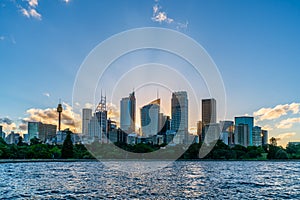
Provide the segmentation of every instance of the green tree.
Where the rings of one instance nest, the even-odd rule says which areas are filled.
[[[17,145],[19,146],[23,146],[23,138],[21,136],[18,138],[18,142]]]
[[[40,139],[36,137],[35,137],[31,139],[30,140],[30,145],[42,144],[40,143],[42,143]]]
[[[71,133],[72,133],[71,131],[67,131],[67,135],[65,140],[64,140],[61,153],[61,157],[65,159],[69,158],[73,158],[73,144],[71,138]]]
[[[288,155],[286,151],[282,149],[281,149],[277,151],[275,155],[275,158],[278,159],[288,159]]]

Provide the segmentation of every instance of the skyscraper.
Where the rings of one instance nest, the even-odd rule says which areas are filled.
[[[158,134],[159,130],[159,122],[160,104],[160,99],[156,99],[148,104],[148,105],[143,106],[140,111],[141,113],[141,126],[142,134],[145,138],[146,137],[152,136]]]
[[[88,124],[88,134],[92,140],[93,141],[100,141],[102,138],[102,134],[100,133],[102,133],[100,129],[100,125],[98,119],[96,115],[93,115]]]
[[[253,127],[253,146],[261,146],[262,144],[262,135],[261,137],[262,132],[261,127],[257,126]]]
[[[249,135],[248,137],[249,139],[249,144],[248,142],[247,146],[252,146],[253,144],[253,127],[254,121],[253,117],[247,116],[243,116],[239,117],[235,117],[235,124],[236,126],[241,125],[248,125],[248,131],[247,131]]]
[[[262,130],[262,145],[267,145],[268,143],[268,131],[266,130]]]
[[[107,137],[108,139],[107,130],[107,117],[106,100],[106,96],[102,96],[102,94],[101,93],[101,98],[99,103],[95,111],[95,114],[93,114],[97,117],[99,125],[100,125],[100,131],[99,140],[102,142],[106,143],[108,142]]]
[[[221,134],[221,138],[225,144],[230,145],[234,144],[234,122],[232,121],[220,121]]]
[[[171,116],[172,119],[171,124],[171,129],[177,132],[176,137],[180,137],[179,138],[180,143],[188,143],[188,99],[187,92],[185,91],[178,91],[180,92],[176,92],[172,93],[171,106]]]
[[[130,133],[135,132],[136,113],[136,104],[135,93],[133,92],[128,96],[130,97],[122,98],[122,100],[120,102],[120,112],[121,110],[120,117],[120,125],[122,130],[127,132]]]
[[[84,108],[82,110],[82,134],[83,136],[87,136],[88,134],[88,125],[92,117],[92,109]]]
[[[28,128],[29,140],[35,137],[41,139],[41,141],[46,142],[44,141],[50,140],[56,136],[56,131],[57,127],[56,125],[48,124],[44,124],[40,122],[28,122]]]
[[[235,128],[234,136],[235,140],[235,144],[238,144],[246,147],[249,146],[249,128],[248,124],[241,124],[243,123],[236,125]]]
[[[212,124],[216,123],[216,100],[213,98],[209,99],[203,99],[202,102],[202,120],[203,126],[207,125],[212,123]]]

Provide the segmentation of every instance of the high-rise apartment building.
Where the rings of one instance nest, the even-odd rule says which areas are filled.
[[[131,133],[135,132],[136,113],[136,102],[135,93],[133,92],[128,96],[130,97],[122,98],[122,100],[120,102],[120,126],[122,130],[126,132]]]

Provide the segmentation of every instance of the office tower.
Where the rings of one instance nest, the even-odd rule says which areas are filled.
[[[253,131],[252,135],[253,139],[253,144],[251,145],[256,146],[261,146],[262,144],[262,135],[261,137],[262,132],[261,127],[257,126],[255,126],[254,128],[253,126]]]
[[[165,134],[167,130],[170,130],[171,128],[171,123],[170,116],[167,116],[162,113],[159,113],[159,125],[158,132],[161,134]]]
[[[221,130],[220,125],[221,124],[215,123],[211,123],[206,125],[205,124],[204,130],[205,134],[204,143],[209,144],[213,143],[214,144],[220,137]]]
[[[94,141],[101,141],[102,137],[102,133],[100,129],[100,125],[98,119],[96,115],[93,115],[88,124],[88,134],[90,138]]]
[[[262,130],[262,145],[267,145],[268,143],[268,131],[266,130]]]
[[[142,135],[145,137],[149,137],[158,134],[159,124],[160,103],[160,99],[158,99],[151,102],[147,105],[143,106],[140,111],[141,113],[141,125]]]
[[[92,109],[84,108],[82,110],[82,134],[83,136],[87,136],[88,134],[88,126],[90,119],[91,121],[92,115]]]
[[[241,145],[246,147],[249,146],[249,140],[250,140],[249,136],[250,136],[249,132],[249,128],[248,124],[238,124],[240,125],[236,125],[235,128],[234,136],[235,140],[235,144]]]
[[[177,132],[175,140],[176,139],[180,143],[188,143],[188,99],[187,92],[185,91],[178,91],[180,92],[176,92],[172,93],[171,106],[171,115],[172,120],[171,123],[171,129]]]
[[[107,137],[108,139],[107,130],[107,116],[106,101],[106,97],[101,94],[101,98],[99,103],[97,107],[96,106],[95,114],[93,114],[97,117],[100,128],[100,132],[99,139],[100,141],[106,143],[108,142]]]
[[[135,132],[136,113],[136,102],[135,93],[133,92],[128,96],[130,97],[122,98],[122,100],[120,102],[120,112],[121,110],[120,117],[120,125],[122,130],[128,132],[128,133],[132,133]]]
[[[247,116],[242,116],[240,117],[235,117],[235,124],[236,126],[244,124],[244,125],[248,125],[248,131],[247,131],[249,135],[248,137],[249,139],[249,144],[248,142],[247,146],[252,146],[253,144],[253,127],[254,121],[253,117]]]
[[[232,121],[220,121],[221,134],[221,138],[225,144],[229,145],[233,145],[234,143],[234,122]]]
[[[28,134],[29,140],[35,137],[41,139],[41,141],[46,142],[47,140],[51,140],[51,139],[55,138],[56,134],[57,125],[48,124],[44,124],[40,122],[28,122]]]
[[[203,99],[202,102],[202,122],[204,126],[211,123],[216,123],[216,100],[213,98],[209,99]]]

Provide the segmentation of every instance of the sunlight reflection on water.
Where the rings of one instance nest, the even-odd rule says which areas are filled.
[[[299,199],[300,195],[300,162],[187,162],[175,162],[161,170],[147,173],[128,173],[116,170],[121,166],[125,167],[124,162],[122,165],[118,162],[110,162],[112,167],[108,168],[100,162],[56,163],[26,163],[4,164],[0,164],[0,198],[5,199],[84,199],[88,198],[97,199],[101,198],[124,199],[184,199],[188,198],[197,199],[207,199],[211,198],[216,199],[246,199],[250,198],[269,199],[280,198]],[[134,162],[135,165],[146,166],[138,162]],[[156,162],[148,162],[148,164],[156,165]],[[132,163],[128,163],[128,167],[132,166]]]

